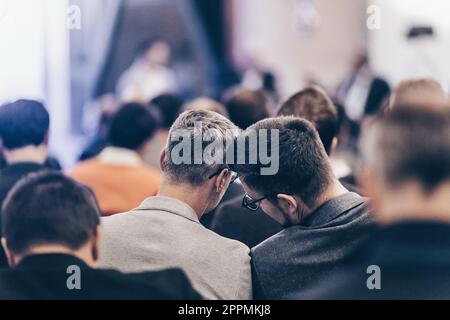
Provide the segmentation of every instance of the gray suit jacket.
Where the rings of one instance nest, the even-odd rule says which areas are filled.
[[[307,289],[334,274],[355,252],[361,245],[376,229],[371,213],[366,203],[366,199],[361,197],[355,193],[346,193],[327,202],[310,214],[301,225],[292,226],[271,237],[252,249],[253,285],[253,291],[255,299],[282,299]]]
[[[249,249],[242,243],[222,237],[202,226],[194,210],[185,203],[172,198],[155,196],[147,199],[137,208],[129,212],[111,216],[102,219],[103,233],[101,248],[100,266],[104,268],[114,268],[124,272],[131,272],[160,270],[170,268],[180,268],[186,273],[195,289],[206,299],[252,299],[252,291]]]

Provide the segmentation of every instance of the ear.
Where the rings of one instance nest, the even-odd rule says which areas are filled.
[[[5,253],[7,260],[8,264],[10,267],[14,267],[16,263],[15,262],[16,258],[15,260],[14,256],[9,249],[7,243],[6,239],[2,237],[1,239],[1,243],[5,252]]]
[[[296,224],[300,223],[300,220],[298,212],[299,209],[298,204],[294,196],[283,194],[277,194],[278,205],[283,211],[287,216],[292,224]]]
[[[331,144],[329,152],[329,156],[333,154],[335,151],[338,145],[339,140],[338,139],[337,137],[334,137]]]
[[[100,246],[101,228],[101,224],[97,225],[96,229],[91,241],[92,241],[92,257],[94,262],[98,261],[100,254]]]
[[[216,178],[214,182],[215,191],[219,193],[227,189],[229,184],[231,175],[230,174],[230,170],[226,168],[224,168]]]
[[[163,165],[166,153],[166,148],[163,148],[160,153],[160,157],[159,162],[161,171],[163,172],[164,171],[164,167]]]

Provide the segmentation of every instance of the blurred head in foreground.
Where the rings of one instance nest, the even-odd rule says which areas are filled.
[[[389,111],[399,106],[413,105],[418,107],[433,108],[439,108],[446,105],[448,102],[448,97],[441,85],[436,80],[429,78],[421,78],[417,79],[411,79],[402,81],[393,93],[390,100],[389,107]]]
[[[448,109],[423,108],[423,106],[407,105],[396,107],[388,114],[375,122],[362,137],[363,166],[361,181],[368,195],[372,200],[379,220],[383,222],[393,222],[397,220],[418,219],[429,219],[450,221],[450,113]]]
[[[60,173],[51,171],[32,174],[20,180],[10,192],[3,205],[2,212],[2,244],[6,252],[10,266],[15,266],[25,257],[33,254],[62,253],[74,255],[93,267],[98,258],[98,251],[99,229],[100,224],[98,207],[93,193],[85,187]]]

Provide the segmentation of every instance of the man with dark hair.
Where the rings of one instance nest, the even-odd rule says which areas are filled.
[[[49,123],[49,115],[42,103],[30,100],[18,100],[18,101],[4,105],[0,107],[0,141],[2,146],[0,149],[7,165],[0,169],[0,207],[3,202],[7,194],[15,184],[19,180],[27,174],[45,169],[45,163],[47,155],[47,150]],[[0,266],[5,266],[7,265],[3,250],[0,249]],[[2,223],[0,218],[0,229]]]
[[[206,299],[248,299],[252,298],[249,249],[244,245],[236,241],[224,238],[202,226],[199,221],[202,215],[216,207],[235,176],[224,162],[217,157],[226,156],[226,146],[233,142],[239,131],[237,127],[224,117],[212,111],[186,111],[180,115],[171,128],[166,146],[161,155],[162,178],[158,195],[147,199],[137,208],[130,212],[104,218],[104,238],[102,245],[101,265],[110,268],[116,268],[125,272],[145,270],[158,270],[171,267],[181,268],[188,276],[196,290]],[[214,154],[214,159],[209,158],[208,154]]]
[[[337,108],[324,90],[316,85],[307,87],[290,97],[281,107],[278,112],[278,116],[292,116],[306,119],[313,123],[316,129],[328,155],[330,155],[337,144],[337,137],[339,130],[339,121]]]
[[[376,219],[382,224],[382,228],[371,238],[345,270],[337,273],[328,281],[307,293],[295,295],[294,298],[349,299],[450,299],[450,258],[449,253],[450,239],[450,114],[448,110],[425,108],[421,105],[397,106],[388,114],[374,123],[363,136],[362,144],[363,164],[361,180],[372,200]]]
[[[104,149],[96,158],[80,163],[70,174],[76,180],[92,188],[97,197],[103,215],[109,215],[127,211],[139,205],[145,198],[156,194],[159,184],[159,172],[144,163],[142,157],[157,127],[157,121],[149,108],[139,104],[132,103],[125,105],[116,113],[111,122],[108,137],[111,146]]]
[[[11,269],[0,270],[0,299],[199,299],[198,294],[193,290],[184,274],[178,270],[169,270],[153,273],[131,274],[127,275],[113,270],[94,270],[99,254],[100,218],[95,198],[90,190],[58,172],[43,172],[28,175],[12,189],[4,203],[2,213],[3,223],[2,227],[3,233],[2,244],[5,249]]]
[[[247,210],[241,206],[243,192],[242,188],[237,182],[234,186],[233,198],[229,198],[218,207],[215,211],[210,213],[203,218],[203,224],[208,218],[210,222],[209,226],[211,230],[225,237],[239,241],[251,248],[271,236],[282,230],[281,226],[269,216],[265,215],[259,210],[255,213]],[[263,91],[235,88],[226,94],[224,99],[226,107],[229,113],[231,121],[244,130],[259,121],[269,117],[269,111],[271,102],[269,97]],[[230,193],[231,186],[227,192]]]
[[[225,96],[224,103],[229,114],[230,120],[240,128],[244,130],[255,123],[269,117],[269,111],[271,102],[268,95],[262,91],[256,90],[249,90],[238,88],[233,90]]]
[[[260,121],[238,137],[238,146],[244,141],[258,141],[252,145],[260,147],[265,145],[271,151],[274,143],[278,148],[278,155],[279,169],[275,174],[265,175],[261,171],[265,166],[261,161],[251,164],[236,164],[229,167],[238,173],[246,192],[242,204],[252,212],[260,208],[285,228],[283,231],[271,237],[252,249],[253,287],[255,298],[276,299],[300,290],[304,290],[329,274],[350,256],[369,233],[373,226],[369,211],[366,206],[366,200],[355,193],[349,193],[339,182],[332,172],[330,161],[317,133],[311,123],[303,119],[291,117],[283,117]],[[254,152],[254,148],[248,147],[246,151],[246,160]],[[275,134],[277,140],[263,138]]]

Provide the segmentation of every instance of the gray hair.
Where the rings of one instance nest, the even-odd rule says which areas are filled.
[[[212,175],[222,168],[226,167],[225,163],[228,158],[226,154],[227,147],[234,142],[236,138],[240,133],[240,129],[229,120],[215,112],[199,110],[184,111],[175,121],[170,130],[165,152],[165,157],[163,161],[164,172],[173,180],[179,182],[186,182],[192,185],[201,185]]]

